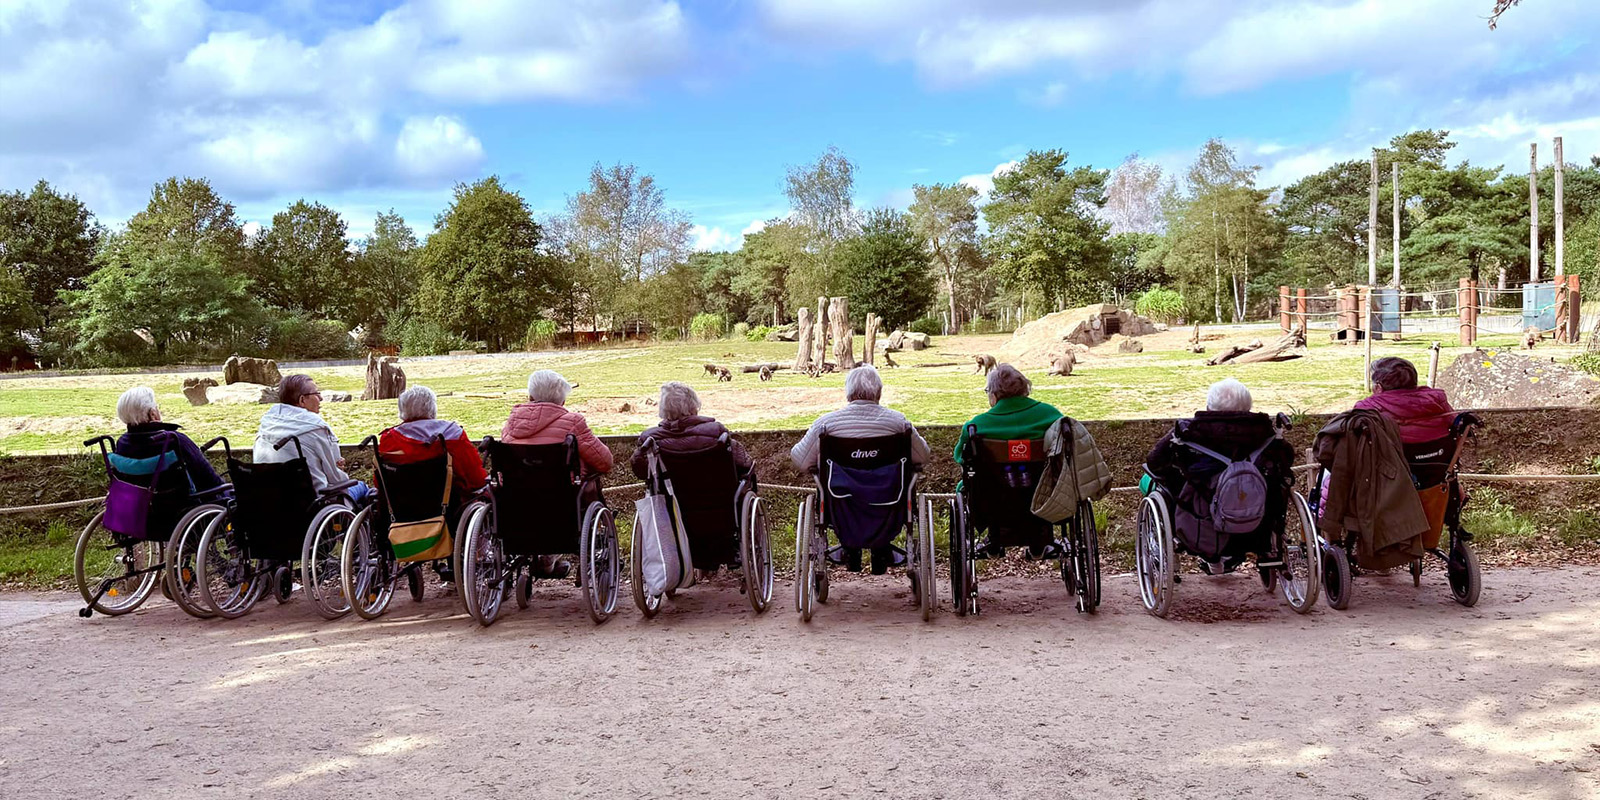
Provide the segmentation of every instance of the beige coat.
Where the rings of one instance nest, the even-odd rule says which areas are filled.
[[[1073,457],[1067,462],[1076,466],[1075,480],[1057,479],[1054,466],[1056,457],[1063,453],[1064,445],[1060,422],[1053,424],[1045,431],[1044,442],[1045,453],[1052,458],[1052,465],[1047,467],[1035,492],[1032,504],[1034,515],[1051,522],[1059,522],[1075,515],[1080,498],[1097,500],[1105,496],[1111,488],[1112,478],[1109,468],[1093,438],[1082,424],[1076,420],[1064,417],[1062,421],[1070,423]]]
[[[1420,539],[1431,527],[1414,485],[1398,430],[1393,422],[1377,411],[1357,409],[1335,416],[1317,435],[1313,454],[1320,465],[1331,472],[1328,489],[1322,501],[1321,533],[1331,541],[1343,541],[1347,531],[1358,534],[1357,560],[1364,569],[1384,569],[1403,565],[1424,554]]]

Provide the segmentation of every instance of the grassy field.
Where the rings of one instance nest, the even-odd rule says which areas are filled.
[[[801,428],[842,400],[842,374],[814,378],[780,371],[766,384],[752,374],[736,374],[733,383],[716,383],[700,366],[708,361],[728,366],[793,360],[794,344],[726,340],[708,343],[676,343],[524,355],[402,362],[412,385],[425,384],[441,394],[440,416],[460,421],[473,437],[497,433],[511,406],[522,400],[529,371],[554,368],[579,385],[568,402],[601,434],[639,432],[655,421],[654,397],[661,382],[680,379],[698,387],[707,413],[741,430]],[[1252,386],[1259,410],[1308,411],[1343,409],[1362,394],[1363,348],[1333,345],[1314,334],[1308,357],[1286,362],[1204,368],[1203,358],[1180,349],[1187,333],[1174,332],[1146,338],[1147,352],[1124,355],[1105,345],[1085,355],[1072,377],[1046,377],[1041,369],[1029,369],[1037,396],[1082,419],[1173,417],[1203,404],[1205,386],[1222,377],[1232,375]],[[184,374],[124,374],[0,380],[0,454],[73,451],[89,436],[121,430],[115,416],[115,399],[127,387],[142,384],[155,388],[166,420],[182,424],[196,440],[224,434],[237,446],[251,443],[262,408],[250,404],[191,407],[180,392]],[[885,371],[886,401],[919,424],[959,424],[983,408],[983,376],[972,374],[971,354],[1003,352],[1009,336],[936,337],[930,350],[894,354],[901,368]],[[326,404],[323,412],[341,440],[351,444],[396,422],[393,401]],[[1445,343],[1444,365],[1461,352],[1452,337],[1422,336],[1376,345],[1376,355],[1404,354],[1426,370],[1427,346],[1437,339]],[[322,389],[361,392],[364,372],[360,366],[312,370]],[[1275,336],[1275,328],[1256,331],[1207,332],[1210,353],[1231,342]],[[1489,344],[1512,345],[1510,336]],[[958,361],[956,366],[917,366]]]

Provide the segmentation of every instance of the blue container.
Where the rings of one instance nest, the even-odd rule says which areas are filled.
[[[1529,327],[1535,327],[1542,333],[1552,332],[1555,328],[1555,283],[1529,283],[1523,285],[1522,330],[1526,331]]]
[[[1372,325],[1374,333],[1380,338],[1385,334],[1401,334],[1400,290],[1390,287],[1373,287],[1371,291],[1373,310],[1373,318]]]

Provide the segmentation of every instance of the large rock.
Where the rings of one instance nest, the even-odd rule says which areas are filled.
[[[267,404],[276,403],[278,399],[278,387],[249,383],[236,383],[225,386],[211,387],[204,392],[210,404]]]
[[[207,377],[190,377],[184,379],[182,385],[185,390],[197,385],[202,385],[208,387],[217,386],[218,382],[215,378]]]
[[[1048,366],[1059,352],[1059,345],[1064,342],[1092,348],[1105,342],[1116,334],[1131,338],[1158,333],[1157,325],[1147,318],[1111,304],[1095,304],[1089,306],[1052,313],[1023,325],[1015,331],[1011,340],[996,356],[1024,368]]]
[[[1459,357],[1439,375],[1438,387],[1449,395],[1452,405],[1459,408],[1591,407],[1600,404],[1600,380],[1548,358],[1531,357],[1507,351],[1488,351],[1480,349]]]
[[[1142,342],[1135,338],[1122,338],[1118,343],[1118,351],[1122,353],[1144,353],[1144,348]]]
[[[790,323],[772,329],[765,335],[765,340],[769,342],[797,342],[799,338],[798,324]]]
[[[925,349],[931,345],[931,338],[927,333],[913,332],[904,333],[904,347],[908,348],[914,351]]]
[[[891,332],[887,338],[883,340],[885,351],[898,351],[903,349],[906,335],[905,331],[897,329]]]
[[[274,360],[235,356],[228,358],[223,367],[223,382],[228,385],[243,383],[276,386],[281,382],[282,377],[277,364]]]
[[[216,385],[214,381],[209,384],[205,383],[196,383],[190,384],[187,380],[183,389],[183,394],[192,406],[203,406],[210,403],[207,392],[209,388]]]
[[[340,391],[324,391],[322,399],[324,403],[332,403],[353,402],[353,396],[350,392]]]
[[[398,358],[393,356],[379,356],[375,354],[369,354],[365,378],[365,388],[360,399],[364,401],[371,400],[396,399],[406,388],[406,377],[402,369],[398,364]]]

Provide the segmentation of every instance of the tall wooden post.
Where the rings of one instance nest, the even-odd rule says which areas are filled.
[[[1428,386],[1437,388],[1438,371],[1440,359],[1441,347],[1440,343],[1436,341],[1430,346],[1430,355],[1428,379]]]
[[[1392,162],[1393,199],[1393,246],[1392,250],[1393,268],[1393,285],[1397,290],[1401,285],[1400,243],[1401,239],[1401,209],[1400,168],[1398,162]]]
[[[1540,271],[1539,267],[1538,226],[1537,173],[1537,143],[1530,143],[1529,197],[1530,201],[1530,282],[1538,283]]]
[[[829,310],[827,297],[819,297],[816,314],[814,320],[817,330],[815,337],[816,355],[815,363],[820,370],[828,363]]]
[[[1292,323],[1290,304],[1290,291],[1288,286],[1279,286],[1279,293],[1280,319],[1280,327],[1283,333],[1287,334],[1291,331]]]
[[[1304,337],[1308,330],[1308,307],[1307,300],[1308,292],[1306,288],[1298,288],[1296,299],[1296,311],[1298,318],[1298,327]]]
[[[1569,315],[1569,330],[1568,343],[1578,343],[1581,338],[1581,313],[1582,305],[1579,276],[1574,274],[1564,276],[1568,286],[1568,297],[1571,311]]]
[[[1370,393],[1372,389],[1371,371],[1374,333],[1373,328],[1373,287],[1369,286],[1363,291],[1365,352],[1365,365],[1364,374],[1366,391]]]
[[[814,337],[813,323],[811,317],[811,308],[801,306],[798,310],[797,329],[797,352],[793,367],[794,373],[803,374],[811,369]]]
[[[839,369],[846,372],[854,368],[855,362],[853,347],[853,328],[849,314],[847,297],[833,297],[831,301],[829,314],[834,342],[834,353]]]
[[[1476,298],[1476,288],[1470,278],[1461,278],[1458,287],[1458,311],[1459,327],[1458,342],[1460,346],[1468,347],[1475,345],[1475,324],[1472,319],[1471,310]]]
[[[866,316],[864,331],[863,363],[875,366],[875,344],[878,330],[881,320],[877,315],[869,312]]]
[[[1377,153],[1374,149],[1370,167],[1368,253],[1369,275],[1368,286],[1377,285],[1377,243],[1379,192],[1378,167]]]
[[[1554,137],[1554,267],[1557,284],[1561,283],[1564,274],[1564,170],[1562,137]]]

